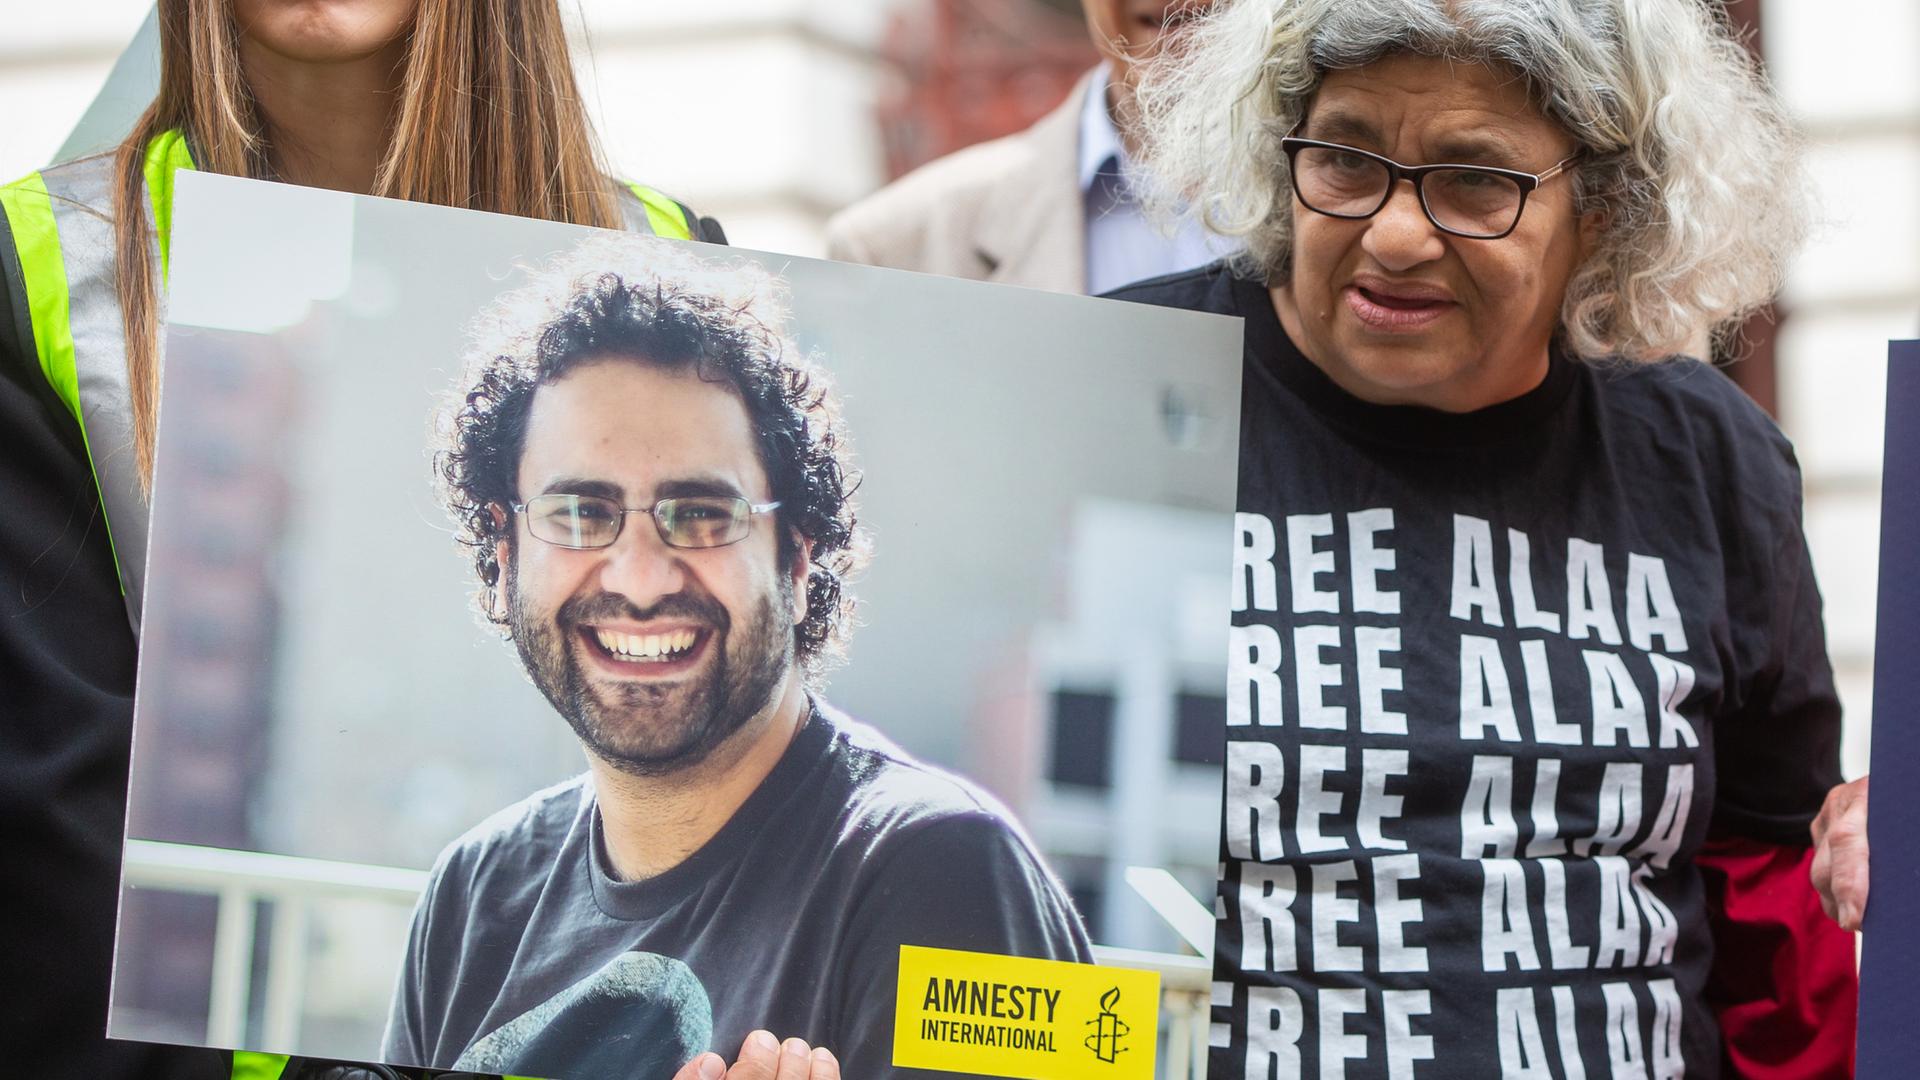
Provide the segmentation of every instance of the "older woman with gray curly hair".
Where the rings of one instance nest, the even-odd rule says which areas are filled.
[[[1745,50],[1704,0],[1233,0],[1194,25],[1139,91],[1156,198],[1246,243],[1235,260],[1120,290],[1118,297],[1244,317],[1246,357],[1230,691],[1215,1076],[1830,1076],[1850,1073],[1854,994],[1852,938],[1825,918],[1809,876],[1808,828],[1838,776],[1839,713],[1800,515],[1800,481],[1791,448],[1767,417],[1714,368],[1678,354],[1766,303],[1809,221],[1797,138]]]

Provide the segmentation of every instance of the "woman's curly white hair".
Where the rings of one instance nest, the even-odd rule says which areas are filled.
[[[1584,147],[1575,178],[1576,211],[1603,211],[1602,235],[1568,284],[1560,315],[1562,339],[1576,356],[1654,360],[1679,352],[1704,329],[1723,330],[1773,297],[1812,217],[1800,138],[1743,45],[1731,35],[1714,0],[1225,0],[1213,13],[1187,26],[1176,46],[1149,68],[1140,91],[1147,203],[1164,216],[1195,214],[1214,232],[1243,239],[1242,269],[1284,281],[1289,269],[1293,202],[1282,140],[1299,122],[1326,72],[1360,67],[1398,51],[1509,67],[1526,78],[1534,102]]]

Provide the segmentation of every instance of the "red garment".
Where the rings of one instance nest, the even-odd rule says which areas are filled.
[[[1705,995],[1722,1028],[1723,1074],[1730,1080],[1824,1080],[1853,1077],[1858,991],[1855,939],[1826,916],[1810,880],[1812,848],[1775,845],[1732,836],[1710,836],[1696,858],[1704,879],[1716,952]]]

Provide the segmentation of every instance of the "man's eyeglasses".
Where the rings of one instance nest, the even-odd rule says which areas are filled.
[[[1495,167],[1446,164],[1407,167],[1383,156],[1344,145],[1288,136],[1280,141],[1288,157],[1293,187],[1302,204],[1316,213],[1343,219],[1366,219],[1378,213],[1390,199],[1396,183],[1403,179],[1413,183],[1424,213],[1437,228],[1452,235],[1476,239],[1500,239],[1514,230],[1531,191],[1567,169],[1580,155],[1572,155],[1539,174]]]
[[[719,547],[739,542],[749,534],[753,515],[769,512],[781,506],[778,501],[760,504],[744,498],[724,496],[698,496],[661,499],[648,507],[628,508],[613,499],[597,496],[569,494],[544,494],[510,506],[514,511],[525,514],[529,532],[536,538],[553,545],[577,550],[609,547],[618,539],[627,515],[636,513],[650,515],[662,540],[671,547],[693,549]]]

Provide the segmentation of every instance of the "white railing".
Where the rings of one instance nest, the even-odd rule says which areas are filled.
[[[247,1042],[248,1010],[253,994],[253,957],[257,938],[256,909],[261,900],[273,905],[260,1045],[278,1050],[297,1046],[304,1000],[309,916],[315,901],[338,899],[384,902],[410,909],[428,881],[424,871],[141,840],[128,840],[125,856],[125,886],[135,889],[156,889],[215,897],[218,901],[206,1040],[210,1046],[238,1047]]]
[[[260,1046],[284,1052],[298,1047],[304,1001],[309,918],[315,903],[330,900],[376,901],[410,909],[428,881],[424,871],[131,839],[125,853],[125,885],[132,889],[151,889],[216,897],[218,902],[206,1040],[209,1045],[235,1047],[248,1043],[249,1004],[253,998],[258,904],[273,904],[272,929],[268,944]],[[1096,946],[1095,960],[1104,964],[1160,973],[1165,1057],[1159,1073],[1166,1080],[1205,1076],[1211,967],[1202,957]]]

